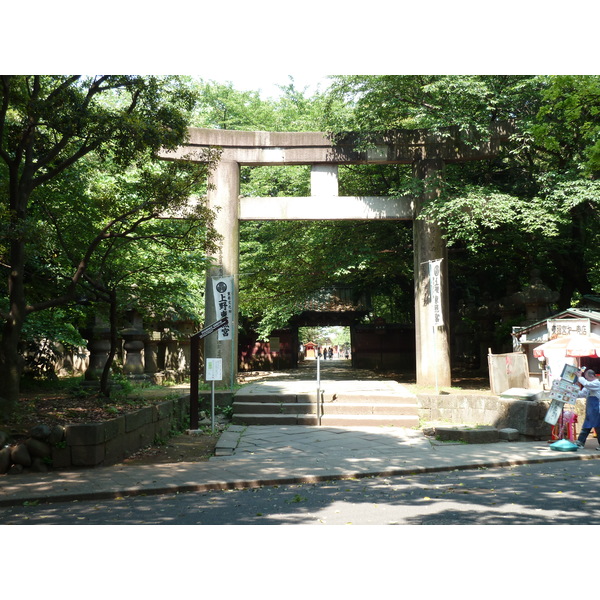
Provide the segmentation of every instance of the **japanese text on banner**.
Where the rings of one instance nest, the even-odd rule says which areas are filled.
[[[233,340],[233,332],[231,326],[233,321],[232,317],[233,313],[233,277],[213,277],[213,289],[215,308],[217,320],[227,316],[228,324],[218,329],[218,341]]]
[[[433,326],[443,326],[443,317],[441,295],[441,263],[442,259],[429,261],[429,272],[431,307],[431,316]]]

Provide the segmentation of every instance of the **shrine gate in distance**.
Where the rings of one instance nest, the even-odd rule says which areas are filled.
[[[425,203],[439,194],[445,164],[492,158],[498,154],[500,146],[510,135],[509,124],[495,124],[484,141],[460,132],[457,128],[448,128],[436,135],[424,130],[396,130],[376,135],[366,149],[357,149],[357,134],[348,134],[334,138],[325,133],[240,131],[190,128],[188,143],[174,152],[165,151],[160,155],[166,159],[182,159],[204,162],[207,149],[220,150],[220,159],[209,177],[208,203],[211,209],[217,209],[215,229],[223,237],[220,248],[207,275],[205,303],[205,325],[218,320],[213,299],[212,277],[232,277],[234,284],[232,324],[232,339],[220,341],[215,334],[205,339],[205,357],[223,359],[223,381],[233,387],[237,373],[239,263],[239,221],[244,220],[361,220],[368,219],[411,220],[413,224],[416,369],[417,384],[425,386],[450,386],[451,380],[448,313],[447,250],[438,225],[418,218]],[[343,197],[338,195],[338,166],[352,164],[410,164],[414,175],[423,182],[421,195],[408,197]],[[311,165],[311,197],[274,197],[260,198],[240,197],[240,166]],[[443,326],[435,326],[429,290],[429,262],[442,258],[439,279]]]

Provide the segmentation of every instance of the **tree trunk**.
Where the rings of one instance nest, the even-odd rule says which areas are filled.
[[[22,359],[18,351],[20,335],[20,327],[7,320],[4,325],[0,345],[0,420],[7,419],[13,412],[19,396],[21,372],[22,372]]]
[[[117,347],[118,341],[117,304],[116,291],[112,289],[109,293],[110,319],[110,350],[101,376],[100,385],[100,391],[104,396],[109,397],[110,393],[110,373]]]
[[[21,375],[23,366],[23,361],[19,351],[20,339],[25,317],[24,264],[25,240],[20,236],[15,236],[10,242],[10,270],[7,284],[8,292],[9,310],[5,317],[0,345],[0,418],[8,418],[16,405],[19,396]],[[22,223],[25,219],[25,211],[16,211],[12,217],[11,230],[15,232],[19,219]],[[11,198],[11,206],[21,206],[25,201],[18,195],[16,199]]]

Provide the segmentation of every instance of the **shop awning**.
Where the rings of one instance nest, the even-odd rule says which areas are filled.
[[[548,352],[555,353],[560,350],[564,350],[564,355],[568,357],[600,357],[600,336],[595,334],[583,335],[572,334],[567,336],[560,337],[544,343],[533,349],[533,353],[534,357],[539,358],[546,357]]]

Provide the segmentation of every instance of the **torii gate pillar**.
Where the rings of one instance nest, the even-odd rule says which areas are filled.
[[[441,159],[426,159],[417,161],[413,165],[413,174],[423,182],[423,193],[415,198],[413,229],[414,265],[415,330],[416,352],[416,376],[418,384],[428,387],[451,386],[449,330],[449,316],[447,260],[447,249],[442,237],[440,229],[434,222],[417,219],[425,202],[436,197],[439,193],[444,164]],[[429,261],[441,259],[440,295],[442,307],[443,326],[434,326],[431,305],[432,300],[429,287]]]
[[[239,266],[239,212],[240,168],[238,161],[221,160],[211,173],[209,177],[208,203],[210,208],[216,211],[215,230],[222,236],[217,256],[209,258],[212,263],[207,272],[205,306],[205,323],[210,324],[216,322],[221,317],[216,313],[213,295],[212,277],[232,277],[234,286],[233,301],[233,309],[229,324],[233,339],[220,341],[216,333],[205,338],[204,343],[205,358],[220,358],[222,362],[223,383],[232,389],[237,379],[238,316]]]

